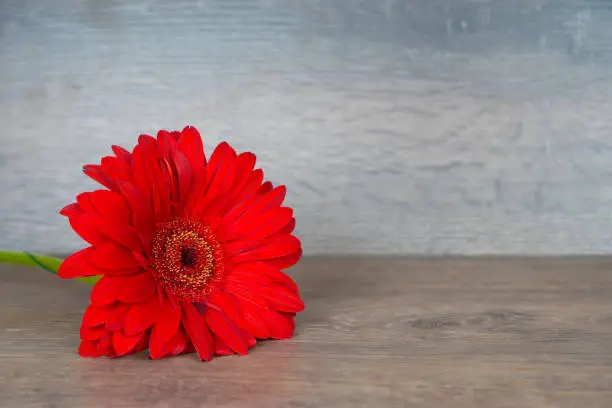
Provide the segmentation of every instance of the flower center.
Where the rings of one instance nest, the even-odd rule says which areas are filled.
[[[196,265],[197,261],[197,253],[195,248],[191,247],[183,247],[181,250],[181,260],[184,267],[187,267],[192,268]]]
[[[178,219],[173,221],[158,225],[152,243],[152,264],[155,276],[159,284],[179,300],[198,301],[215,291],[223,276],[223,254],[220,246],[209,227],[195,221],[187,219]]]

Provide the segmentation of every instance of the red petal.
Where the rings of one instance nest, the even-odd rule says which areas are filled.
[[[93,276],[100,275],[103,273],[89,264],[88,260],[93,251],[93,247],[88,247],[71,255],[63,261],[58,270],[58,276],[65,279],[70,279],[78,277]]]
[[[260,308],[258,311],[260,316],[265,320],[267,325],[270,330],[270,337],[277,339],[288,339],[292,337],[294,329],[294,327],[286,317],[279,313],[268,309]]]
[[[125,335],[122,331],[118,331],[113,333],[112,342],[115,352],[118,356],[122,356],[131,353],[139,342],[143,336],[143,334],[133,335],[135,336],[129,336]]]
[[[107,350],[102,350],[98,348],[98,342],[92,341],[83,340],[80,345],[79,350],[79,355],[83,357],[101,357],[107,355]]]
[[[111,332],[107,332],[98,342],[97,346],[99,350],[104,350],[106,354],[110,356],[114,354],[114,350],[111,350],[112,342],[112,334]]]
[[[290,222],[293,216],[293,209],[285,207],[280,207],[261,213],[249,213],[244,215],[234,226],[232,230],[232,235],[238,237],[244,237],[252,240],[263,239],[277,233]]]
[[[271,306],[279,311],[296,313],[304,310],[304,303],[297,294],[288,290],[281,286],[277,286],[275,287],[264,287],[260,289],[258,293],[266,299]]]
[[[145,147],[141,144],[139,139],[139,144],[134,148],[131,166],[131,176],[135,187],[148,199],[151,195],[151,182],[148,173],[148,167]]]
[[[262,220],[262,214],[274,208],[278,208],[285,198],[286,190],[284,186],[280,186],[264,195],[255,195],[248,197],[228,211],[223,220],[223,225],[222,229],[226,232],[218,237],[222,241],[229,240],[241,235],[249,231],[264,227],[273,220],[267,219]],[[277,227],[271,226],[277,230],[286,225],[284,221],[281,226]],[[273,219],[284,215],[277,213],[276,216],[272,216]]]
[[[300,259],[302,255],[302,248],[298,252],[279,258],[267,260],[266,262],[271,265],[279,269],[285,269],[290,267],[296,264]]]
[[[77,203],[71,203],[62,208],[59,213],[64,216],[70,217],[72,215],[76,213],[80,213],[82,211],[81,210]]]
[[[104,190],[97,190],[89,193],[89,200],[97,212],[102,218],[120,223],[130,223],[131,212],[125,200],[121,194],[112,191]]]
[[[105,305],[115,302],[117,299],[117,294],[124,281],[124,277],[113,277],[105,275],[95,284],[90,296],[91,303],[98,306]]]
[[[252,196],[256,194],[260,187],[263,180],[264,175],[262,169],[257,169],[252,172],[243,189],[241,194],[237,197],[237,201],[239,202]]]
[[[213,333],[225,341],[233,350],[242,355],[247,354],[249,349],[248,344],[242,336],[240,329],[228,318],[226,314],[215,309],[211,308],[207,308],[205,315],[206,322]]]
[[[82,326],[80,329],[80,338],[83,340],[88,340],[92,341],[101,339],[107,332],[106,327],[88,327]]]
[[[111,156],[106,156],[101,159],[101,167],[102,171],[106,174],[108,178],[116,182],[119,180],[132,181],[130,167],[126,162],[120,160],[115,157]]]
[[[106,329],[109,331],[117,331],[123,329],[129,309],[129,305],[122,303],[114,307],[111,312],[109,316],[108,320],[106,324]]]
[[[214,340],[215,355],[220,356],[226,356],[235,354],[233,350],[219,337],[215,335]]]
[[[179,187],[179,202],[183,203],[187,198],[190,192],[192,187],[193,173],[189,161],[181,151],[177,150],[172,150],[172,159],[176,173],[177,183]]]
[[[281,229],[278,233],[281,234],[291,234],[294,230],[296,225],[296,221],[295,218],[292,218],[286,226]]]
[[[96,217],[88,215],[84,213],[75,213],[69,217],[69,222],[74,231],[84,240],[93,245],[100,244],[108,241],[108,237],[101,231],[99,225],[96,221]]]
[[[78,195],[77,196],[77,203],[82,212],[89,214],[87,215],[92,215],[97,216],[98,214],[96,210],[93,206],[89,197],[89,193],[82,193]]]
[[[112,145],[111,148],[114,153],[117,157],[120,160],[126,163],[126,164],[130,164],[131,160],[131,153],[122,147],[116,145]]]
[[[113,191],[118,191],[116,183],[109,178],[102,170],[101,166],[97,165],[87,165],[83,167],[83,172],[88,176],[99,183]]]
[[[293,313],[279,312],[279,313],[285,320],[289,326],[293,334],[295,331],[295,313]]]
[[[246,285],[240,283],[233,280],[228,280],[225,287],[226,291],[231,294],[238,298],[249,302],[259,306],[265,308],[269,307],[267,301],[261,296],[257,294],[253,293],[253,287]]]
[[[213,339],[209,330],[204,321],[204,319],[192,303],[188,302],[184,302],[184,311],[185,313],[183,323],[189,337],[199,356],[202,361],[209,361],[212,359],[214,352],[214,348]]]
[[[117,295],[118,300],[129,303],[138,303],[143,302],[151,298],[155,294],[157,285],[155,280],[149,271],[142,272],[144,273],[126,277],[123,285],[120,289]]]
[[[230,276],[235,272],[251,274],[260,274],[265,276],[272,281],[283,286],[293,292],[298,292],[297,286],[291,278],[277,268],[265,262],[252,262],[250,263],[243,263],[236,266],[230,274]]]
[[[234,182],[231,189],[232,195],[236,195],[241,192],[243,187],[248,181],[249,177],[253,171],[256,160],[256,156],[252,153],[246,152],[239,155],[236,160],[236,168]]]
[[[237,301],[240,306],[240,316],[239,323],[242,328],[246,330],[254,336],[261,339],[266,339],[270,337],[270,331],[265,320],[261,318],[258,312],[260,308],[251,302],[237,298]]]
[[[239,316],[239,305],[235,297],[228,293],[219,292],[207,297],[206,304],[218,310],[221,310],[228,315],[229,318],[233,320]]]
[[[133,352],[135,353],[139,353],[148,349],[149,348],[150,336],[150,332],[148,329],[146,332],[142,333],[142,336],[140,340],[136,345],[134,348]]]
[[[134,257],[131,251],[113,243],[107,242],[94,247],[92,252],[89,257],[89,262],[96,267],[107,270],[131,270],[140,267],[140,265]]]
[[[266,191],[264,195],[263,194],[263,199],[258,202],[253,208],[249,209],[249,211],[253,211],[262,212],[268,209],[278,207],[282,204],[286,196],[286,187],[282,185],[277,187],[270,191]]]
[[[142,245],[137,231],[128,225],[118,225],[102,218],[98,214],[73,213],[69,219],[71,225],[77,234],[90,243],[94,245],[102,244],[111,240],[116,242],[132,250],[138,251],[142,251]],[[81,202],[85,202],[85,199],[81,198]]]
[[[143,246],[147,247],[150,239],[151,239],[154,227],[154,218],[153,209],[145,194],[135,187],[134,184],[127,182],[121,181],[117,183],[127,201],[132,213],[132,223],[146,239]]]
[[[268,193],[273,190],[273,186],[271,182],[267,181],[268,182],[263,183],[258,192],[258,194],[263,195]]]
[[[152,359],[159,359],[163,357],[174,356],[178,355],[184,352],[188,344],[188,339],[187,335],[183,329],[179,327],[172,338],[166,343],[160,346],[159,347],[160,342],[152,342],[152,346],[150,350],[150,354]]]
[[[231,272],[226,278],[228,282],[233,282],[237,284],[247,285],[251,285],[257,287],[269,286],[274,285],[273,281],[263,274],[255,272],[247,271],[243,271],[237,270]]]
[[[205,182],[195,189],[192,198],[196,202],[189,205],[190,211],[194,216],[203,217],[206,213],[206,209],[216,199],[225,195],[231,187],[235,176],[236,162],[236,155],[233,149],[226,143],[221,143],[215,150],[206,169],[206,178]]]
[[[251,261],[264,260],[279,258],[297,253],[301,250],[301,243],[297,238],[291,235],[280,235],[263,242],[263,245],[255,248],[250,248],[240,253],[236,254],[232,260],[236,263]]]
[[[181,311],[179,307],[173,306],[167,298],[161,296],[157,312],[156,320],[153,327],[151,346],[156,348],[156,350],[162,350],[165,345],[174,337],[180,325],[181,315]]]
[[[133,335],[143,331],[152,326],[157,316],[157,311],[160,303],[156,297],[151,297],[148,301],[131,305],[131,306],[126,319],[124,330],[127,335]]]
[[[254,347],[255,346],[257,342],[255,337],[247,331],[243,329],[241,329],[243,337],[245,338],[249,347],[249,349]]]
[[[224,200],[218,200],[215,204],[214,215],[225,213],[238,204],[238,198],[241,197],[247,186],[255,164],[256,159],[254,154],[247,152],[239,155],[235,162],[235,169],[233,182],[228,192],[224,197]],[[258,175],[259,173],[263,179],[263,174],[260,169]],[[253,194],[258,187],[256,186],[252,190]],[[213,211],[212,205],[208,211]],[[258,177],[256,173],[254,177]]]
[[[184,128],[178,141],[179,148],[185,155],[191,164],[192,169],[198,173],[206,164],[206,160],[201,137],[197,129],[190,126]]]
[[[162,154],[167,157],[169,156],[171,151],[178,149],[178,142],[176,137],[171,133],[166,130],[160,130],[157,134],[157,138]]]
[[[142,244],[138,232],[129,225],[121,225],[119,226],[108,223],[101,225],[101,231],[109,238],[119,244],[132,251],[138,252],[142,252],[143,250]]]
[[[93,305],[90,305],[86,310],[83,316],[82,323],[83,327],[93,327],[105,324],[109,316],[109,311],[110,311],[108,307],[101,307]]]

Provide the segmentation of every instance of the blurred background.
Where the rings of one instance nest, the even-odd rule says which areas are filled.
[[[271,181],[289,186],[288,201],[295,209],[306,253],[445,254],[590,254],[611,252],[612,223],[612,3],[602,0],[255,0],[0,0],[0,248],[65,254],[84,245],[57,211],[82,191],[96,187],[81,171],[82,164],[95,163],[117,143],[131,148],[139,134],[194,125],[201,130],[209,153],[220,140],[228,140],[238,151],[252,150]]]

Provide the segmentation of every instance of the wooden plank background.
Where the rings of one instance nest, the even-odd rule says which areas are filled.
[[[536,254],[563,253],[604,253],[610,251],[612,186],[612,57],[612,8],[607,1],[431,0],[342,1],[338,0],[135,0],[131,1],[55,0],[4,0],[0,2],[0,248],[64,253],[82,245],[56,211],[82,190],[93,187],[80,172],[81,165],[96,161],[114,143],[132,145],[139,133],[194,124],[204,132],[209,148],[224,138],[241,150],[255,150],[271,181],[289,185],[289,201],[297,208],[298,228],[307,252],[468,254],[481,253]]]
[[[612,404],[612,288],[611,260],[592,257],[536,259],[428,258],[350,257],[309,257],[288,272],[298,283],[307,309],[297,316],[296,336],[291,340],[261,342],[245,356],[223,357],[201,364],[194,354],[150,362],[142,354],[119,359],[88,359],[77,356],[81,313],[87,303],[90,287],[77,281],[63,281],[38,269],[0,265],[0,389],[2,408],[79,407],[95,408],[168,407],[250,407],[531,408],[610,408]]]

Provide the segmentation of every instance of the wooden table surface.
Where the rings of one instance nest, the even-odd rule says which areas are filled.
[[[89,287],[76,281],[63,281],[36,269],[0,265],[0,407],[263,407],[396,407],[569,408],[612,407],[612,260],[601,258],[562,258],[540,259],[510,258],[337,258],[307,258],[292,271],[308,307],[299,317],[296,337],[289,341],[262,343],[244,357],[226,357],[202,364],[192,355],[151,362],[141,355],[120,359],[81,359],[77,354],[81,313],[87,302]]]

